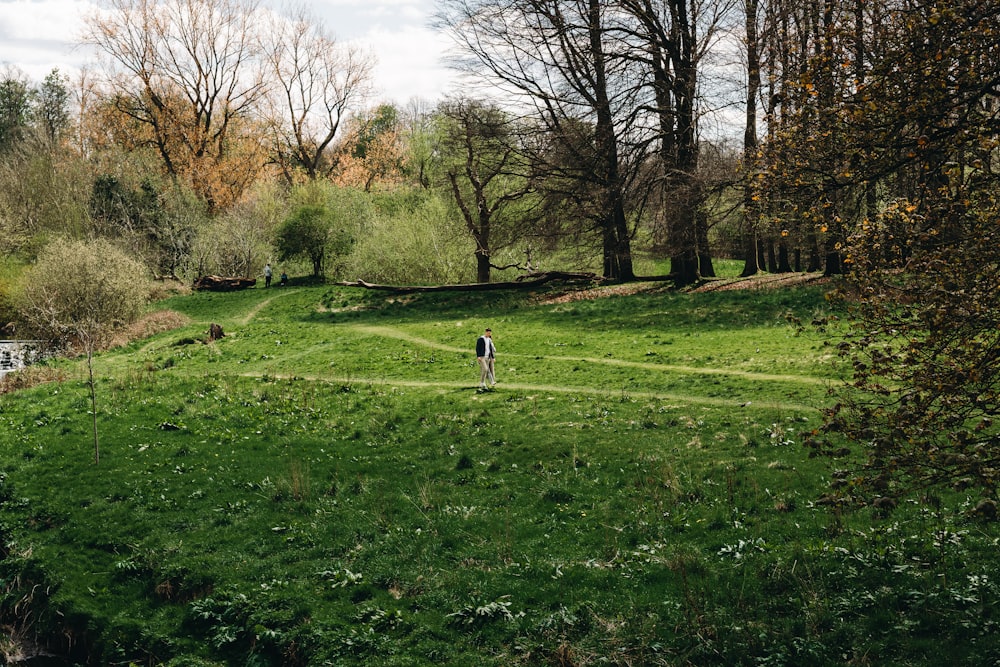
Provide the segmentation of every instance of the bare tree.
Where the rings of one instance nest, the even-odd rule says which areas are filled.
[[[244,120],[266,92],[255,33],[256,0],[106,0],[107,10],[89,17],[84,41],[97,47],[106,58],[106,80],[118,110],[148,130],[148,142],[160,153],[166,172],[173,177],[188,176],[213,209],[220,205],[218,192],[246,185],[257,173],[239,169],[227,159],[240,139],[246,139],[253,126]],[[244,150],[238,164],[246,166],[248,156]]]
[[[676,284],[685,285],[696,282],[701,275],[714,276],[708,242],[708,229],[704,208],[705,192],[698,170],[700,145],[699,122],[703,113],[700,85],[704,60],[728,27],[727,22],[735,3],[731,0],[620,0],[624,16],[618,29],[628,36],[629,56],[641,64],[646,76],[639,83],[651,91],[641,107],[650,109],[655,119],[660,165],[663,172],[662,186],[670,197],[672,219],[668,227],[672,272]]]
[[[626,211],[629,189],[641,163],[627,150],[638,143],[630,135],[638,129],[631,83],[634,75],[609,24],[608,15],[615,10],[600,0],[444,0],[438,22],[454,37],[465,57],[457,65],[490,81],[528,108],[546,130],[546,153],[538,154],[541,172],[585,184],[589,196],[582,213],[591,219],[601,240],[604,276],[625,282],[634,278],[631,250],[632,229]],[[557,162],[546,161],[552,155],[560,157]]]
[[[364,102],[370,93],[372,58],[357,48],[338,44],[305,8],[301,8],[289,19],[273,16],[262,38],[262,49],[269,71],[275,82],[270,100],[270,121],[278,164],[289,181],[294,181],[292,170],[300,167],[311,181],[329,173],[330,166],[324,167],[327,149],[335,139],[344,117],[352,108]]]
[[[491,268],[514,268],[510,267],[494,267],[493,256],[496,250],[512,245],[527,229],[514,210],[516,203],[522,201],[531,191],[525,162],[518,149],[515,120],[497,106],[469,99],[459,99],[442,104],[439,108],[443,136],[442,146],[452,159],[447,168],[447,179],[466,226],[476,244],[477,282],[489,283]]]

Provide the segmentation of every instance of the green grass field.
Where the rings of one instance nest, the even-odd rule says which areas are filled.
[[[1000,661],[997,627],[997,526],[968,516],[969,499],[957,492],[934,510],[907,504],[886,517],[864,510],[845,514],[820,502],[832,473],[829,461],[810,459],[801,444],[842,374],[835,354],[837,321],[820,288],[678,294],[650,284],[636,294],[574,300],[556,288],[531,293],[392,294],[339,287],[300,287],[178,297],[157,305],[187,315],[192,324],[101,355],[97,360],[101,464],[94,465],[87,391],[75,362],[63,362],[74,379],[0,397],[0,509],[6,556],[0,563],[0,609],[14,633],[52,641],[78,662],[94,664],[245,665],[984,665]],[[485,326],[492,327],[498,350],[498,390],[479,394],[474,341]],[[226,338],[203,343],[210,322],[222,324]]]

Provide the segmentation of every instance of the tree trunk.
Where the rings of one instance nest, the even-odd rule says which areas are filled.
[[[789,252],[787,243],[781,242],[778,247],[778,254],[777,273],[790,273],[792,270],[789,261]]]
[[[757,132],[757,98],[760,85],[760,62],[757,30],[759,5],[757,0],[744,0],[747,59],[747,102],[745,119],[743,160],[744,164],[743,203],[744,214],[742,231],[745,262],[741,277],[748,277],[759,272],[759,265],[757,261],[756,244],[757,230],[759,219],[759,207],[757,201],[757,184],[755,178],[758,145]]]
[[[807,272],[819,272],[822,268],[819,250],[816,238],[814,234],[809,234],[808,239],[808,245]]]
[[[716,277],[710,249],[708,230],[709,229],[708,218],[700,204],[700,196],[699,199],[699,205],[696,211],[696,240],[698,249],[699,273],[702,278],[712,278]]]
[[[755,235],[744,230],[743,235],[744,266],[740,276],[747,277],[758,274],[760,268],[757,259],[757,244]]]
[[[489,255],[486,251],[481,248],[476,251],[477,269],[477,282],[482,283],[489,283],[491,280],[491,263]]]
[[[614,205],[612,214],[614,219],[613,232],[609,240],[613,243],[612,250],[614,272],[606,274],[608,278],[617,282],[627,282],[635,279],[630,243],[630,237],[623,205],[620,196]]]
[[[624,210],[623,184],[620,170],[618,144],[608,87],[604,46],[604,30],[602,24],[602,0],[589,0],[588,10],[590,49],[594,70],[594,90],[596,118],[595,134],[600,172],[599,177],[607,195],[603,198],[605,210],[603,237],[604,272],[607,278],[614,281],[626,281],[634,279],[627,221]]]
[[[773,273],[778,273],[777,258],[775,251],[775,245],[773,241],[769,240],[767,244],[767,262],[768,272]]]
[[[833,250],[827,251],[825,264],[824,275],[828,276],[839,275],[843,274],[843,266],[842,257],[839,251]]]
[[[700,277],[699,271],[697,245],[695,234],[694,210],[686,202],[682,202],[679,208],[675,222],[671,227],[671,274],[677,287],[684,287],[695,284],[699,281]]]

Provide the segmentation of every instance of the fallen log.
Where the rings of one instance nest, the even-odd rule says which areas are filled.
[[[351,287],[360,287],[368,289],[388,291],[399,293],[455,291],[480,291],[514,289],[527,289],[557,280],[569,283],[598,283],[606,281],[603,277],[593,273],[585,273],[554,271],[526,275],[512,281],[484,283],[470,283],[450,285],[440,285],[424,286],[414,285],[406,286],[369,283],[363,280],[338,282],[338,286]]]
[[[255,286],[257,279],[250,278],[226,277],[211,275],[198,277],[193,284],[193,289],[201,291],[219,291],[219,292],[243,290]]]

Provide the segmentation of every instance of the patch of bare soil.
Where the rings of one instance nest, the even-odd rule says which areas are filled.
[[[172,310],[163,310],[146,314],[134,323],[121,331],[110,341],[109,348],[124,346],[135,340],[147,338],[156,334],[177,329],[189,324],[191,320],[187,316]]]
[[[660,282],[634,282],[628,283],[596,287],[578,290],[564,291],[557,294],[547,295],[538,302],[543,305],[552,305],[584,300],[591,300],[615,296],[625,296],[643,293],[661,292],[667,289],[667,284]]]
[[[712,292],[743,289],[747,290],[778,289],[785,287],[795,287],[801,285],[818,285],[830,282],[830,278],[820,273],[758,273],[757,275],[744,278],[735,278],[720,280],[710,279],[692,289],[691,292]]]
[[[821,284],[829,282],[829,278],[819,273],[797,273],[774,274],[762,273],[744,278],[718,279],[708,279],[686,291],[695,293],[716,291],[777,289],[810,284]],[[671,290],[671,283],[662,281],[638,281],[629,283],[576,290],[566,290],[553,295],[548,295],[538,301],[543,305],[551,305],[616,296],[623,296],[644,293],[656,293]]]

